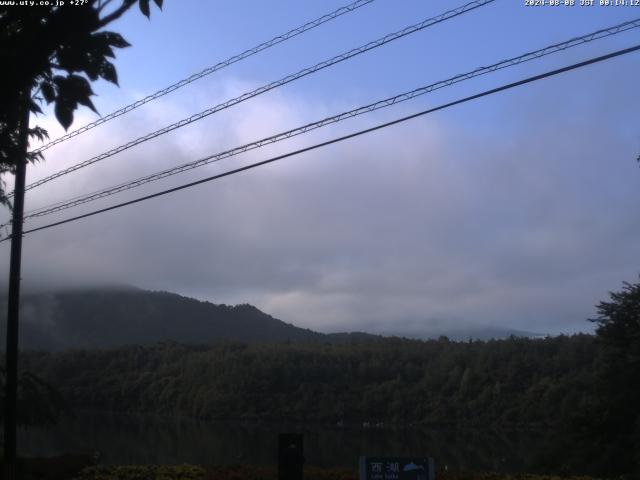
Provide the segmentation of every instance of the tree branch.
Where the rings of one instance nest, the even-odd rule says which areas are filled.
[[[99,29],[107,25],[120,17],[135,4],[137,0],[124,0],[122,5],[104,18],[100,20],[99,25]]]
[[[114,0],[99,0],[98,11],[100,12],[112,2]]]

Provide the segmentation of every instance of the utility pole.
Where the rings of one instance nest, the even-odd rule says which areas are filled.
[[[17,446],[16,436],[17,406],[17,379],[19,316],[21,261],[25,185],[28,139],[30,89],[26,88],[19,97],[17,111],[20,119],[18,135],[18,143],[15,155],[15,165],[16,163],[12,224],[7,321],[6,350],[6,360],[5,364],[6,372],[4,426],[4,447],[5,479],[10,480],[16,480]]]

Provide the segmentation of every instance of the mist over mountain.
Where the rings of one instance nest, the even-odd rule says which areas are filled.
[[[131,344],[147,344],[168,340],[189,344],[206,344],[228,340],[246,342],[310,341],[338,343],[347,341],[379,339],[381,335],[417,338],[433,338],[444,335],[456,340],[502,338],[510,336],[536,336],[530,333],[506,329],[476,327],[472,328],[454,327],[429,331],[397,332],[391,331],[368,333],[321,333],[283,322],[248,304],[234,305],[218,305],[168,292],[150,291],[128,286],[65,289],[53,292],[40,291],[23,295],[21,308],[20,343],[22,349],[64,350],[70,348],[106,348]],[[6,318],[6,300],[2,308],[2,318]],[[2,327],[0,337],[3,346],[5,331]]]
[[[249,305],[216,305],[171,293],[147,291],[130,287],[111,287],[98,289],[73,290],[25,295],[22,301],[21,330],[20,334],[21,348],[32,349],[59,350],[69,348],[102,348],[130,344],[145,344],[168,340],[172,340],[183,343],[200,344],[223,340],[257,341],[310,340],[318,339],[322,335],[310,330],[299,328],[276,319]]]

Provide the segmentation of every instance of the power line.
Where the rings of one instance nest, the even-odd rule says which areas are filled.
[[[373,2],[375,0],[356,0],[356,1],[282,34],[245,51],[200,71],[167,87],[123,107],[52,141],[34,150],[37,154],[53,146],[83,133],[111,120],[127,113],[151,101],[164,96],[178,89],[215,72],[301,34],[348,13],[352,12],[363,6]]]
[[[252,91],[188,117],[154,132],[147,134],[92,158],[62,170],[26,186],[27,191],[60,177],[109,157],[164,134],[202,119],[208,116],[301,78],[398,39],[417,32],[495,1],[496,0],[475,0],[462,6],[423,21],[341,54],[270,83]]]
[[[501,61],[486,67],[481,67],[469,72],[461,74],[394,96],[299,127],[228,150],[114,186],[42,207],[27,213],[24,218],[42,217],[86,203],[113,195],[165,178],[280,141],[350,118],[391,106],[472,78],[533,60],[589,42],[611,36],[631,29],[640,27],[640,18],[603,29],[515,57]]]
[[[297,150],[219,174],[145,196],[56,222],[24,231],[23,234],[27,234],[72,222],[161,196],[215,180],[274,162],[320,148],[382,129],[441,110],[526,84],[530,83],[616,57],[640,50],[640,43],[638,45],[587,60],[541,74],[530,77],[476,94],[385,123]],[[2,243],[12,237],[8,237],[1,240]]]

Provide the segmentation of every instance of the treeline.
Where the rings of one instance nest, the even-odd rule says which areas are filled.
[[[445,338],[428,341],[376,337],[367,339],[345,336],[338,344],[323,338],[297,342],[247,343],[221,343],[199,346],[168,342],[100,350],[70,350],[59,353],[34,352],[22,354],[21,366],[24,370],[22,390],[36,393],[24,396],[19,406],[23,411],[34,407],[25,399],[49,397],[39,394],[52,385],[69,408],[187,416],[210,420],[310,422],[349,424],[517,428],[537,429],[548,433],[548,458],[554,458],[559,471],[583,471],[603,475],[631,475],[640,476],[640,284],[623,283],[622,291],[610,293],[610,299],[597,304],[596,336],[580,335],[540,339],[512,338],[506,340],[451,342]],[[37,416],[22,415],[34,421]]]
[[[515,338],[485,342],[451,342],[446,339],[423,341],[388,339],[347,344],[302,343],[252,344],[230,343],[208,346],[191,346],[173,343],[123,347],[109,350],[27,353],[21,359],[22,366],[56,387],[69,408],[182,415],[205,419],[274,420],[332,423],[348,423],[523,427],[536,428],[564,425],[588,414],[596,401],[595,377],[600,361],[595,337],[586,335],[540,339]]]

